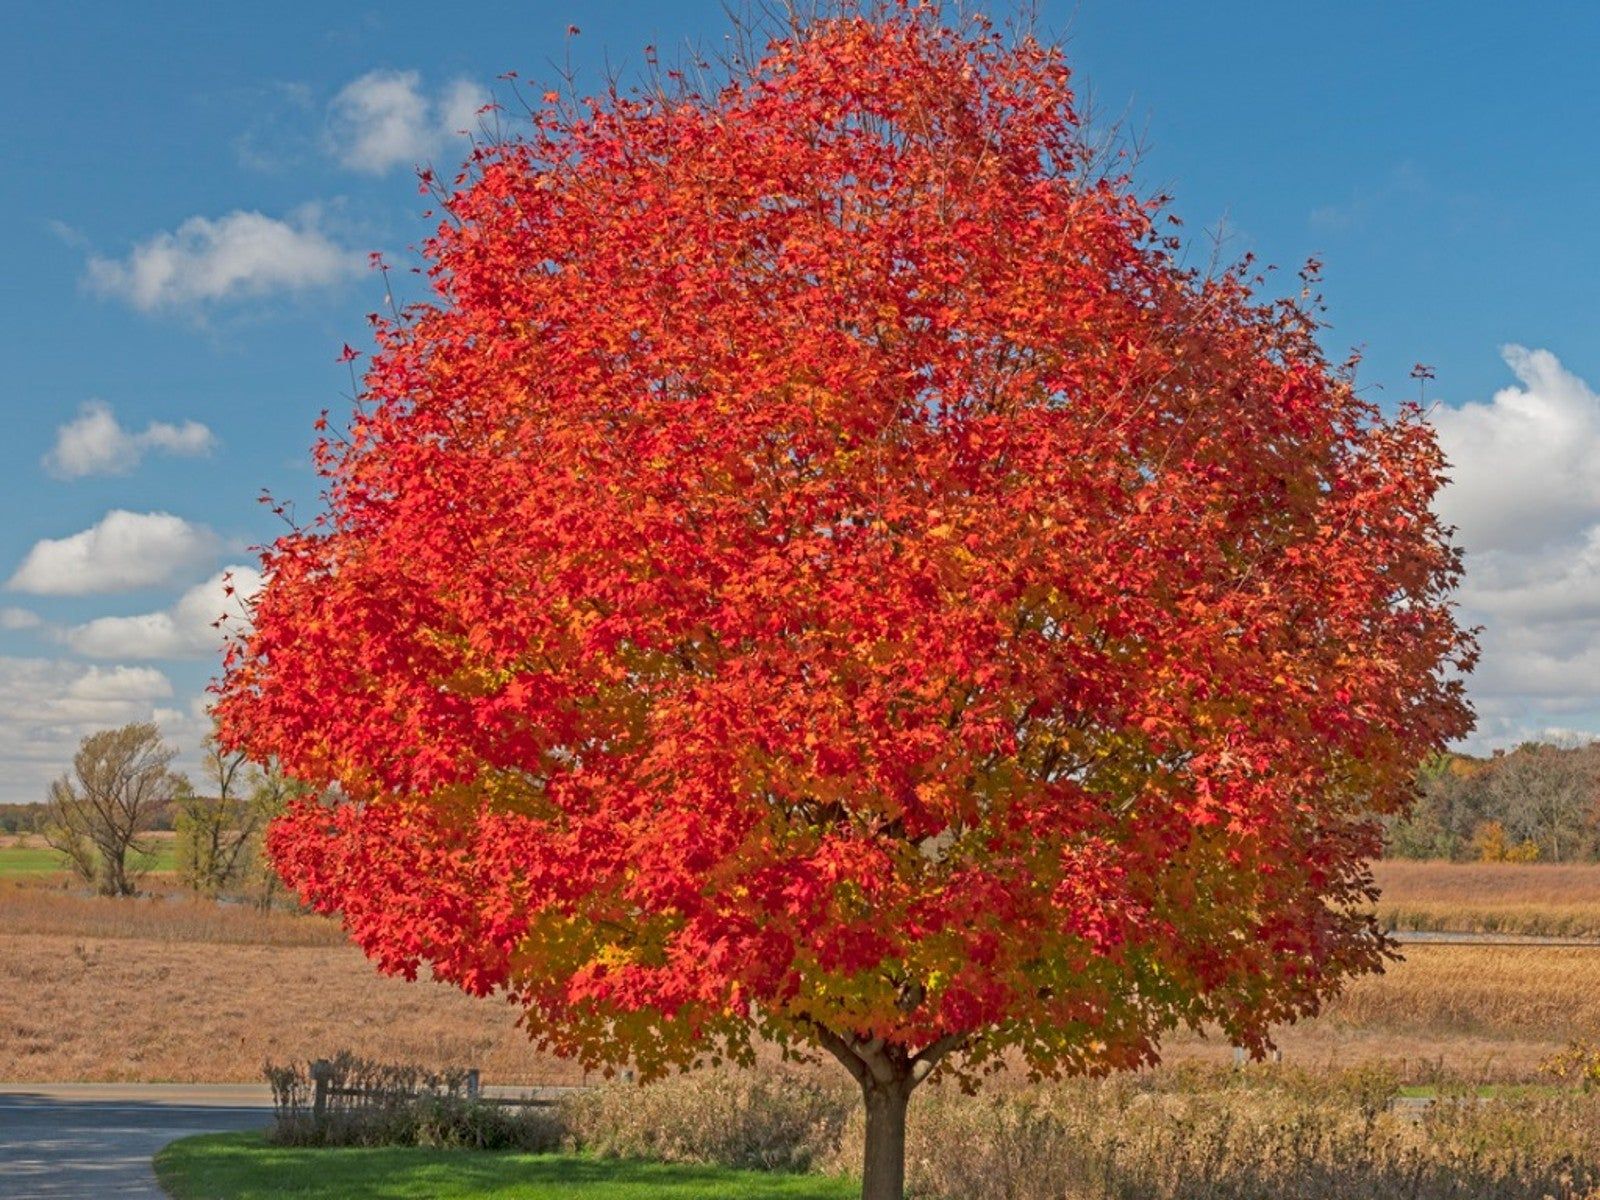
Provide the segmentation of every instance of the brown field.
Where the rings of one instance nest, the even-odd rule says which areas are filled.
[[[1539,1078],[1541,1062],[1576,1038],[1600,1039],[1600,949],[1532,946],[1414,945],[1382,975],[1358,979],[1315,1020],[1280,1028],[1274,1036],[1288,1061],[1307,1067],[1349,1067],[1380,1061],[1397,1067],[1407,1082],[1424,1082],[1441,1075],[1521,1082]],[[1186,1035],[1168,1041],[1168,1059],[1224,1062],[1232,1052],[1224,1045]]]
[[[171,889],[136,898],[110,899],[95,896],[61,879],[0,879],[0,935],[26,934],[63,936],[80,939],[220,945],[347,947],[347,940],[336,920],[278,910],[265,912],[247,904],[222,904],[201,900]]]
[[[304,1060],[347,1048],[365,1056],[439,1066],[478,1065],[488,1081],[503,1083],[571,1082],[579,1076],[573,1067],[535,1051],[515,1025],[516,1011],[500,1001],[477,1000],[444,985],[382,977],[326,919],[173,899],[108,900],[78,895],[65,888],[6,881],[0,892],[0,1081],[260,1081],[263,1059]]]
[[[1594,948],[1411,944],[1385,974],[1356,981],[1318,1019],[1282,1029],[1276,1037],[1288,1060],[1316,1067],[1382,1060],[1398,1065],[1409,1081],[1423,1081],[1442,1072],[1514,1080],[1537,1078],[1540,1062],[1575,1038],[1600,1039],[1600,944]],[[1382,894],[1376,909],[1380,922],[1389,929],[1566,937],[1600,937],[1600,864],[1462,864],[1393,860],[1373,865]],[[1229,1049],[1185,1035],[1170,1041],[1168,1058],[1224,1061]]]
[[[1382,894],[1376,912],[1387,928],[1576,937],[1600,937],[1600,864],[1533,864],[1424,862],[1393,860],[1376,863],[1374,869]]]
[[[48,849],[48,844],[43,836],[37,833],[0,833],[0,849],[13,848],[25,848]],[[138,835],[142,840],[159,843],[174,841],[177,836],[172,830],[153,830]]]
[[[345,1047],[368,1057],[438,1066],[477,1065],[491,1083],[567,1082],[579,1077],[574,1067],[535,1052],[515,1025],[516,1011],[499,1001],[472,999],[445,985],[381,977],[328,919],[201,902],[174,895],[118,901],[93,898],[53,878],[0,881],[0,1081],[257,1081],[263,1058],[307,1060]],[[1521,946],[1412,945],[1387,974],[1358,981],[1317,1020],[1282,1029],[1278,1039],[1288,1061],[1309,1067],[1389,1061],[1414,1082],[1445,1072],[1507,1081],[1536,1078],[1540,1061],[1577,1036],[1600,1040],[1600,949]],[[1600,913],[1600,867],[1512,866],[1384,863],[1378,869],[1394,911],[1431,911],[1436,928],[1507,929],[1483,914],[1526,912],[1523,932],[1578,932],[1555,923],[1590,904]],[[1227,1044],[1186,1035],[1172,1038],[1167,1049],[1172,1060],[1227,1060]]]

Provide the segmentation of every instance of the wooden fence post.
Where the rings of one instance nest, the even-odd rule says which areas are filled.
[[[319,1128],[324,1124],[326,1117],[328,1096],[332,1073],[332,1064],[328,1060],[320,1059],[310,1063],[310,1074],[314,1083],[313,1112],[314,1124]]]

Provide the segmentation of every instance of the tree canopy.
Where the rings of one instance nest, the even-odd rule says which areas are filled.
[[[1385,956],[1386,940],[1364,911],[1382,815],[1405,805],[1418,762],[1470,727],[1458,678],[1474,653],[1447,602],[1460,559],[1430,508],[1443,465],[1430,429],[1413,408],[1387,418],[1323,357],[1310,301],[1260,299],[1250,266],[1203,273],[1185,266],[1172,223],[1085,136],[1059,50],[907,2],[800,22],[704,94],[682,77],[580,103],[552,91],[533,107],[527,131],[484,146],[442,195],[443,221],[423,252],[436,296],[376,325],[378,346],[347,434],[320,443],[327,512],[270,547],[252,633],[229,661],[218,709],[231,742],[349,800],[294,807],[271,837],[280,870],[316,907],[335,911],[383,968],[515,997],[540,1041],[592,1063],[630,1057],[646,1074],[714,1053],[745,1059],[755,1038],[832,1052],[873,1092],[909,1088],[932,1068],[978,1072],[1008,1051],[1039,1072],[1098,1072],[1150,1062],[1164,1030],[1211,1021],[1249,1048]]]

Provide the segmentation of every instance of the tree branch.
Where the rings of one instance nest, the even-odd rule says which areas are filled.
[[[941,1060],[949,1054],[963,1047],[968,1043],[970,1034],[944,1034],[911,1058],[911,1078],[914,1085],[919,1084],[931,1073]]]
[[[810,1017],[804,1016],[797,1019],[812,1031],[821,1046],[840,1061],[862,1087],[870,1086],[873,1077],[865,1062],[855,1051],[850,1042]]]

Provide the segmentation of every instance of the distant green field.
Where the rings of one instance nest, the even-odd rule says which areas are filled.
[[[62,869],[61,858],[56,852],[44,847],[7,845],[0,847],[0,877],[57,873]]]
[[[61,855],[44,845],[0,845],[0,878],[24,876],[35,876],[61,873],[66,870]],[[169,837],[156,840],[154,853],[147,857],[135,855],[132,861],[139,869],[160,872],[176,871],[176,841]]]

